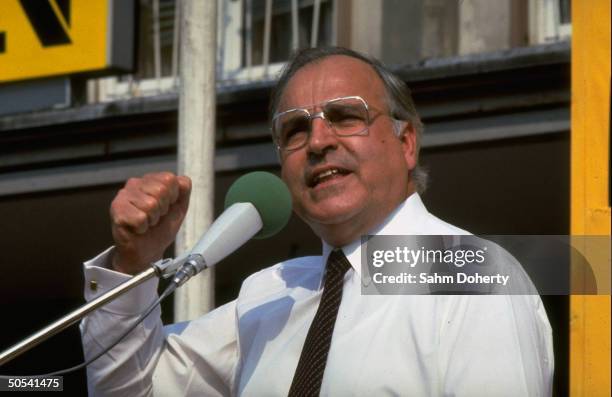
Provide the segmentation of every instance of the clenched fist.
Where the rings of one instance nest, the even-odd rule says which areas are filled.
[[[141,178],[133,178],[129,179],[113,200],[110,209],[113,236],[116,247],[112,261],[113,268],[118,271],[130,274],[135,274],[143,270],[152,262],[161,259],[164,251],[174,240],[187,212],[191,188],[191,181],[188,177],[175,175],[168,172],[146,174]]]

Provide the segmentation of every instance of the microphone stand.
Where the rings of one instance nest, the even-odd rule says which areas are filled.
[[[106,293],[91,301],[13,346],[0,353],[0,366],[78,321],[86,315],[154,276],[166,278],[173,277],[173,282],[177,287],[182,285],[191,277],[210,266],[214,264],[239,247],[263,228],[263,222],[257,209],[252,203],[248,202],[236,202],[226,209],[222,215],[213,223],[207,232],[190,252],[183,254],[176,258],[163,259],[152,264],[150,268],[140,273]],[[220,237],[228,233],[241,237],[226,242]],[[208,252],[206,260],[201,253],[206,251]],[[214,244],[216,249],[210,249]],[[242,222],[237,222],[238,218]]]
[[[47,339],[72,325],[93,311],[107,303],[115,299],[121,295],[155,276],[167,278],[173,275],[177,268],[190,258],[187,254],[174,259],[163,259],[155,263],[149,268],[114,288],[59,319],[0,353],[0,366],[1,366]]]

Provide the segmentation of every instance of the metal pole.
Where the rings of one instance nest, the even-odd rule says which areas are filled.
[[[160,89],[161,69],[161,49],[160,32],[159,9],[159,0],[153,0],[153,24],[154,46],[154,66],[157,89]]]
[[[252,0],[246,0],[245,30],[246,32],[246,67],[249,72],[250,73],[253,60],[252,59],[253,32],[252,31],[252,16],[253,12],[252,7]]]
[[[153,277],[158,273],[155,267],[151,267],[121,284],[104,294],[75,310],[11,347],[0,353],[0,366],[8,362],[23,353],[75,323],[94,310],[112,300],[136,286]]]
[[[213,213],[214,185],[214,161],[216,88],[215,82],[217,1],[181,0],[180,73],[178,143],[178,173],[191,177],[193,184],[189,211],[176,240],[176,253],[184,252],[191,248],[211,223]],[[175,321],[182,321],[196,318],[214,307],[214,277],[211,270],[203,271],[189,283],[175,293],[174,310]]]
[[[174,6],[174,14],[173,33],[172,56],[172,72],[173,86],[178,88],[178,79],[179,45],[180,21],[180,0],[176,0]]]
[[[264,31],[263,48],[263,59],[262,63],[264,67],[264,75],[267,76],[268,74],[268,69],[270,54],[271,29],[272,17],[272,0],[266,0],[265,7]]]
[[[291,10],[292,32],[292,50],[295,51],[299,48],[299,13],[298,0],[292,0],[291,5]]]
[[[312,48],[317,47],[318,41],[319,20],[320,18],[320,0],[315,0],[313,7],[313,16],[311,32],[311,41],[310,45]]]

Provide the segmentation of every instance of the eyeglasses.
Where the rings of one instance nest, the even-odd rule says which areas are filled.
[[[367,135],[371,119],[368,104],[359,96],[347,96],[326,101],[322,103],[302,108],[291,109],[277,114],[272,118],[272,132],[273,138],[279,150],[284,151],[293,151],[305,147],[311,132],[313,119],[318,118],[324,120],[336,135],[346,137],[360,135]],[[314,113],[315,108],[319,108],[320,112]]]

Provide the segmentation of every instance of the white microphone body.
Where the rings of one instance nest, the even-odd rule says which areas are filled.
[[[244,202],[246,203],[236,203],[227,208],[214,222],[194,247],[190,254],[198,254],[203,257],[207,267],[213,266],[230,254],[236,250],[259,232],[263,225],[262,220],[257,210],[253,204]]]
[[[263,226],[263,221],[253,203],[243,202],[231,205],[217,218],[196,244],[189,254],[180,256],[174,260],[172,268],[180,267],[174,275],[173,280],[176,284],[181,285],[194,275],[207,268],[213,266],[240,247],[259,232]]]

